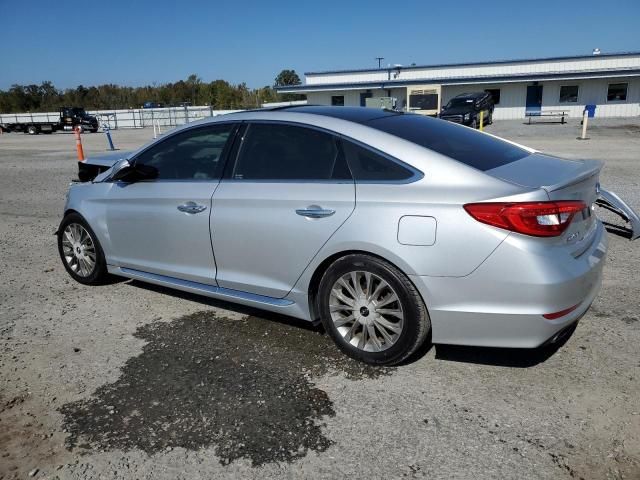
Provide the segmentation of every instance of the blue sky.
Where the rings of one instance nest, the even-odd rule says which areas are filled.
[[[312,2],[270,1],[119,1],[32,1],[0,0],[0,90],[14,83],[37,83],[50,79],[59,88],[110,83],[133,86],[174,81],[196,72],[205,82],[220,78],[235,83],[246,82],[251,88],[270,84],[282,68],[293,68],[301,75],[307,71],[375,66],[375,56],[385,56],[384,64],[421,64],[585,54],[597,46],[604,52],[640,50],[640,0],[530,1],[371,1],[325,0]]]

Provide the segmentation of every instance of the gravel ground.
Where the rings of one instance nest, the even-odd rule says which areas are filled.
[[[570,338],[554,348],[523,351],[435,346],[407,365],[393,369],[376,369],[357,364],[339,354],[324,333],[301,322],[133,281],[122,281],[95,288],[73,283],[59,261],[53,234],[59,221],[68,181],[76,176],[72,134],[37,135],[5,134],[0,139],[0,478],[118,479],[270,478],[576,478],[595,479],[640,478],[640,327],[638,275],[640,245],[612,235],[602,292]],[[601,182],[640,209],[640,120],[594,120],[589,141],[578,142],[579,124],[523,126],[522,122],[496,122],[488,131],[557,155],[603,159],[606,163]],[[151,139],[151,130],[113,131],[116,146],[129,150]],[[106,141],[103,134],[86,134],[83,140],[87,154],[104,150]]]

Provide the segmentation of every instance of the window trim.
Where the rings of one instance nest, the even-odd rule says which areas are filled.
[[[620,104],[629,102],[628,101],[629,87],[629,83],[628,81],[626,82],[608,82],[607,87],[607,91],[605,97],[606,104],[607,103]],[[608,100],[609,92],[610,87],[613,85],[623,85],[621,84],[626,85],[625,92],[625,99],[623,100]]]
[[[581,85],[579,84],[562,84],[559,86],[558,97],[558,103],[564,105],[569,105],[578,104],[580,103]],[[578,91],[577,90],[576,101],[574,102],[562,101],[561,98],[561,92],[563,87],[577,87]]]
[[[156,146],[182,133],[224,125],[233,125],[227,141],[221,153],[220,161],[222,165],[218,178],[210,179],[155,179],[139,180],[134,183],[187,183],[220,182],[224,177],[232,146],[235,144],[238,131],[243,122],[237,121],[210,122],[204,125],[196,125],[177,130],[166,136],[161,138],[156,141],[149,144],[142,150],[135,152],[135,155],[128,159],[129,163],[133,167],[136,163],[139,157]]]
[[[358,140],[338,132],[314,125],[305,123],[286,120],[262,119],[241,121],[244,128],[241,135],[237,136],[233,151],[227,161],[221,182],[264,183],[311,183],[334,184],[408,184],[416,182],[425,177],[424,173],[416,168],[392,156]],[[338,147],[345,155],[342,141],[348,141],[385,158],[411,171],[413,176],[403,180],[356,180],[345,156],[345,160],[352,178],[348,179],[307,180],[295,179],[266,179],[262,180],[254,179],[235,179],[232,175],[240,154],[245,136],[251,124],[276,124],[308,128],[329,134],[339,140]]]

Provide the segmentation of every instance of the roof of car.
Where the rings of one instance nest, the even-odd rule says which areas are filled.
[[[264,111],[278,111],[294,113],[300,113],[325,116],[344,120],[362,124],[365,124],[372,120],[401,115],[405,113],[386,109],[382,109],[359,107],[328,106],[314,105],[302,105],[300,106],[291,106],[277,107],[269,109],[261,109]]]

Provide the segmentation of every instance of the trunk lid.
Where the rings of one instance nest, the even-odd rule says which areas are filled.
[[[557,240],[572,247],[572,254],[577,257],[586,250],[595,236],[597,226],[593,212],[593,206],[598,198],[600,190],[599,175],[603,165],[601,161],[591,160],[569,160],[538,153],[534,153],[519,160],[486,172],[495,177],[527,188],[539,188],[545,190],[549,200],[582,200],[587,207],[580,213],[575,215],[566,231]]]

